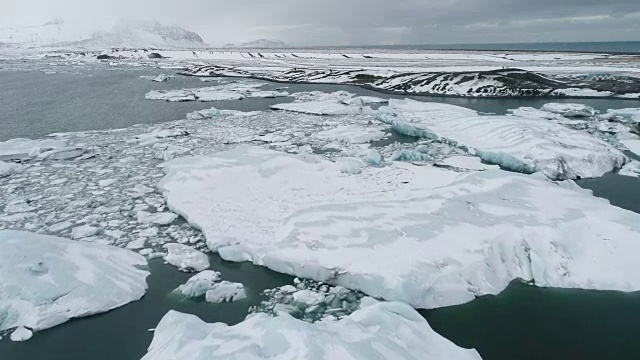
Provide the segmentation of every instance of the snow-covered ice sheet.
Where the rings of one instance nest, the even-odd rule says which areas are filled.
[[[143,360],[192,360],[210,358],[255,360],[268,358],[275,360],[344,360],[348,359],[441,360],[481,360],[477,351],[460,348],[431,329],[425,319],[407,305],[399,303],[384,303],[374,305],[358,311],[340,321],[324,322],[309,324],[285,314],[275,317],[264,314],[254,314],[236,326],[229,326],[223,323],[207,324],[195,316],[171,311],[164,316],[156,328],[152,342]]]
[[[490,165],[482,163],[481,159],[477,157],[463,156],[454,156],[446,158],[443,162],[442,160],[442,165],[450,166],[461,169],[478,171],[485,170],[494,170],[498,168],[496,165]]]
[[[342,286],[391,301],[402,301],[419,308],[431,308],[465,303],[480,295],[500,293],[513,279],[520,278],[540,286],[640,291],[640,279],[634,254],[640,253],[640,215],[616,207],[569,183],[561,187],[539,175],[525,175],[495,170],[462,173],[433,167],[397,163],[381,168],[365,167],[360,174],[343,174],[340,164],[309,155],[293,155],[247,146],[238,146],[232,150],[205,157],[177,159],[165,164],[166,177],[158,184],[168,206],[204,233],[208,247],[230,261],[251,261],[277,271]]]
[[[139,299],[143,296],[147,288],[146,279],[149,273],[139,268],[148,264],[143,256],[119,248],[96,244],[68,240],[63,238],[20,231],[2,230],[0,234],[0,331],[20,326],[36,331],[46,329],[63,323],[72,318],[87,316],[107,311]]]
[[[551,179],[570,179],[598,177],[610,171],[621,168],[628,160],[623,154],[610,145],[590,134],[570,129],[558,124],[544,120],[509,116],[489,116],[479,115],[474,111],[466,108],[445,104],[391,99],[389,106],[383,107],[376,112],[376,118],[392,126],[394,130],[407,135],[435,139],[464,149],[486,161],[514,171],[528,173],[541,172]]]

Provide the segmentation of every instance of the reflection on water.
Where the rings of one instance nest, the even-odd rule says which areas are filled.
[[[544,289],[514,281],[504,292],[497,296],[486,296],[464,305],[421,312],[437,332],[461,346],[477,348],[484,360],[600,360],[604,359],[631,360],[640,359],[640,343],[638,339],[640,332],[640,293],[605,292],[565,289]]]

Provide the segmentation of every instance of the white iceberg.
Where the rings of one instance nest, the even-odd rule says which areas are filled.
[[[406,135],[435,139],[463,149],[489,163],[496,164],[513,171],[527,173],[541,172],[551,179],[558,180],[596,177],[620,168],[627,162],[627,158],[619,151],[603,141],[587,133],[573,130],[549,121],[508,116],[482,116],[472,110],[447,104],[427,103],[409,100],[391,100],[389,105],[376,112],[376,118],[392,126],[396,131]]]
[[[18,327],[26,328],[15,336],[21,339],[27,337],[29,330],[36,331],[47,329],[65,322],[72,318],[83,317],[107,311],[137,300],[143,296],[147,288],[146,279],[149,273],[138,268],[147,264],[145,258],[135,253],[119,248],[97,244],[73,241],[62,238],[26,232],[3,230],[0,234],[0,331]]]
[[[38,155],[38,160],[65,160],[77,158],[87,152],[87,149],[80,147],[62,147],[43,152]]]
[[[193,276],[184,284],[179,286],[176,291],[180,293],[184,296],[192,298],[203,296],[209,290],[213,289],[216,282],[220,280],[220,273],[212,270],[205,270]]]
[[[387,103],[389,99],[378,98],[380,97],[366,96],[359,96],[351,98],[347,99],[341,101],[344,103],[350,105],[359,105],[374,104]]]
[[[313,137],[322,140],[343,142],[349,144],[362,144],[382,139],[386,134],[378,128],[353,125],[345,125],[343,126],[339,126],[332,129],[321,131],[313,134]]]
[[[211,289],[207,290],[205,294],[205,300],[210,303],[234,302],[247,298],[246,294],[245,289],[243,284],[239,283],[235,283],[226,281],[221,281],[223,282],[216,283],[211,286]]]
[[[219,101],[240,100],[244,98],[242,94],[236,92],[226,91],[211,90],[207,89],[202,89],[204,90],[199,90],[194,93],[198,101],[205,102]]]
[[[541,111],[546,111],[552,113],[559,114],[566,117],[590,117],[596,115],[597,111],[591,107],[583,104],[565,103],[547,103],[541,107]]]
[[[173,76],[165,74],[160,74],[156,76],[152,76],[144,75],[140,76],[140,78],[153,81],[156,82],[164,82],[168,80]]]
[[[66,141],[49,139],[39,140],[34,140],[19,138],[11,139],[4,142],[0,142],[0,161],[5,160],[18,160],[32,158],[36,157],[42,153],[59,148],[66,147]]]
[[[235,326],[229,326],[223,323],[209,324],[192,315],[171,311],[164,316],[156,328],[152,342],[143,360],[158,360],[234,359],[257,360],[267,358],[277,360],[306,360],[310,359],[325,360],[364,360],[379,359],[410,360],[481,360],[480,355],[474,350],[463,349],[436,333],[416,311],[401,303],[374,304],[339,321],[323,322],[312,324],[294,318],[285,314],[275,317],[264,314],[254,314]]]
[[[289,93],[285,91],[255,91],[257,92],[252,92],[249,97],[258,98],[270,98],[285,97],[289,96]]]
[[[153,90],[145,94],[145,99],[150,100],[163,100],[173,102],[196,101],[196,98],[192,91],[188,90],[161,90],[157,91]]]
[[[168,252],[163,258],[168,263],[179,268],[179,270],[187,272],[197,272],[205,270],[211,266],[207,255],[187,245],[175,243],[170,243],[163,246]]]
[[[604,116],[608,116],[619,117],[626,120],[636,123],[640,123],[640,108],[623,108],[621,109],[611,109],[607,110],[607,112]]]
[[[640,215],[616,207],[568,183],[561,186],[538,175],[525,175],[495,170],[476,172],[457,172],[430,166],[417,166],[397,162],[383,168],[365,167],[361,174],[343,175],[340,165],[317,156],[288,154],[247,146],[206,157],[184,158],[165,163],[167,174],[159,184],[168,206],[204,233],[208,247],[230,261],[249,261],[276,271],[362,291],[370,296],[407,303],[417,308],[432,308],[464,303],[482,295],[499,293],[514,279],[520,278],[540,286],[635,291],[640,289],[640,275],[635,254],[640,253]]]

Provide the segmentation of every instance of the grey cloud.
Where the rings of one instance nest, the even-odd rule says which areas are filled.
[[[86,0],[0,0],[3,9],[9,9],[0,14],[0,22],[16,21],[33,22],[57,17],[95,21],[105,21],[110,18],[156,19],[163,22],[176,23],[201,34],[205,40],[213,44],[250,40],[260,37],[280,39],[296,45],[343,45],[397,43],[511,42],[530,41],[636,40],[640,40],[638,29],[640,6],[639,0],[397,0],[236,0],[112,0],[108,1]]]

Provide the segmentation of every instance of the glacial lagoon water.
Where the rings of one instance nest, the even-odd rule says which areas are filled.
[[[476,348],[485,360],[518,359],[590,359],[640,359],[640,294],[557,289],[542,289],[515,281],[506,291],[496,296],[487,296],[464,305],[421,312],[435,330],[459,345]],[[35,138],[54,132],[126,127],[138,123],[156,123],[183,118],[185,113],[214,105],[220,109],[251,110],[266,110],[270,104],[284,102],[288,99],[250,99],[209,103],[172,103],[144,100],[144,95],[148,90],[209,86],[195,78],[176,77],[163,84],[140,79],[139,75],[155,75],[158,71],[146,69],[124,70],[94,70],[77,75],[69,73],[45,74],[41,72],[0,72],[0,141],[20,136]],[[0,360],[135,359],[142,357],[152,338],[152,330],[166,312],[171,309],[194,314],[209,322],[221,321],[233,325],[243,320],[249,308],[264,299],[260,294],[262,290],[293,283],[291,277],[245,263],[228,263],[211,254],[212,268],[222,272],[222,279],[244,283],[250,297],[239,302],[214,305],[202,302],[187,300],[171,295],[171,291],[190,277],[157,259],[150,262],[149,290],[143,299],[105,314],[76,320],[36,334],[26,343],[14,343],[6,339],[0,342]],[[579,181],[580,185],[593,191],[595,196],[607,198],[615,205],[640,213],[640,179],[611,174],[601,178]],[[480,111],[502,114],[508,109],[523,106],[539,107],[550,100],[540,99],[476,99],[429,97],[412,97],[419,100],[444,102],[469,107]],[[270,83],[267,88],[287,87],[289,92],[318,90],[323,91],[345,90],[359,94],[386,97],[391,96],[351,86]],[[637,101],[597,99],[576,100],[602,110],[609,108],[638,107]]]

